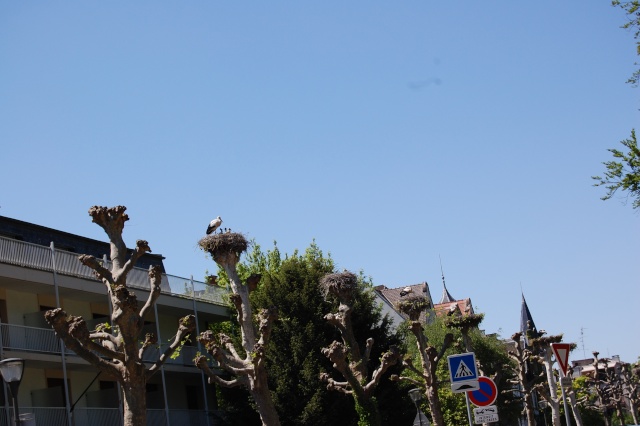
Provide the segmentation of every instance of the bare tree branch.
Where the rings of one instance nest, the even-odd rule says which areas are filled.
[[[77,354],[85,359],[112,378],[121,379],[118,365],[110,361],[101,358],[82,344],[79,337],[74,336],[74,333],[78,335],[82,334],[82,325],[79,323],[85,321],[80,317],[68,317],[65,311],[60,308],[56,308],[45,313],[45,318],[49,324],[53,327],[58,337],[62,339],[66,346]],[[85,322],[84,329],[86,329],[87,341],[89,334]]]
[[[188,315],[180,319],[178,331],[172,343],[159,358],[147,371],[147,378],[154,374],[166,361],[183,342],[186,337],[195,330],[196,327],[194,315]]]
[[[194,360],[194,361],[198,368],[202,370],[208,377],[210,382],[212,381],[222,386],[230,388],[235,387],[248,385],[248,380],[246,380],[246,376],[238,377],[232,380],[225,380],[220,377],[213,372],[210,368],[207,363],[207,358],[204,356],[200,356]]]
[[[161,291],[162,271],[161,266],[155,265],[157,266],[150,266],[148,273],[150,284],[150,292],[147,300],[145,304],[141,309],[139,313],[140,321],[144,322],[144,318],[154,305],[160,295]]]
[[[111,271],[104,267],[102,265],[94,256],[88,255],[83,254],[78,257],[79,261],[84,265],[94,270],[96,277],[111,284],[114,284],[114,280]]]
[[[121,274],[127,275],[137,262],[138,259],[147,252],[151,252],[148,242],[145,240],[136,240],[136,248],[134,249],[132,254],[128,261],[124,265],[122,269]]]

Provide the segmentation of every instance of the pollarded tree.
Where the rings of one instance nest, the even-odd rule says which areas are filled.
[[[339,337],[339,332],[323,317],[338,305],[333,301],[327,301],[318,283],[325,275],[335,272],[334,261],[313,242],[304,251],[282,254],[276,245],[265,253],[255,241],[237,269],[241,279],[257,275],[262,275],[259,285],[250,294],[250,300],[254,309],[278,306],[278,326],[273,328],[266,352],[269,386],[282,425],[326,425],[330,424],[353,425],[359,420],[353,401],[336,392],[328,390],[326,384],[317,379],[322,371],[331,371],[332,364],[320,351],[326,343]],[[362,290],[355,293],[354,311],[351,316],[356,336],[365,334],[374,338],[375,343],[370,358],[371,368],[376,368],[378,360],[389,344],[399,343],[399,339],[390,330],[390,320],[382,315],[375,302],[369,281],[361,277],[359,284]],[[399,390],[396,383],[382,380],[376,391],[376,397],[385,401],[379,408],[383,424],[412,419],[413,415],[410,410],[404,410],[400,406],[405,404],[406,391]],[[218,269],[218,282],[227,287],[228,281],[225,271]],[[241,411],[240,403],[237,399],[222,402]],[[235,324],[228,324],[230,330],[236,330]],[[237,340],[235,333],[228,333]]]
[[[623,364],[612,368],[609,363],[611,360],[607,358],[598,358],[599,352],[595,351],[593,364],[594,368],[592,377],[587,378],[586,382],[595,398],[583,401],[602,413],[604,417],[605,423],[608,426],[613,424],[613,414],[617,416],[620,424],[625,424],[624,418],[626,412],[630,405],[633,410],[634,408],[630,399],[632,395],[628,386],[630,383],[626,380],[633,377],[629,377],[630,372],[627,365]],[[637,417],[633,414],[634,419]]]
[[[634,423],[638,425],[638,410],[640,406],[640,363],[631,364],[627,363],[623,363],[620,376],[622,384],[623,392],[628,401],[630,410]]]
[[[453,330],[456,343],[452,346],[460,351],[474,352],[477,363],[477,368],[479,375],[489,377],[494,381],[498,390],[498,396],[495,404],[499,409],[501,421],[508,423],[517,420],[518,415],[514,403],[517,402],[512,392],[500,392],[512,387],[512,381],[515,377],[515,369],[513,361],[510,359],[506,345],[495,335],[486,335],[479,327],[484,318],[484,314],[465,314],[463,315],[450,315],[444,318],[444,325],[449,329]],[[445,377],[440,376],[444,380],[448,379],[448,368]]]
[[[438,364],[443,358],[447,349],[452,343],[454,338],[452,333],[446,333],[439,351],[429,343],[419,316],[430,307],[430,300],[425,296],[414,296],[398,302],[397,308],[409,317],[409,327],[415,338],[421,364],[421,369],[414,366],[412,357],[406,357],[403,361],[403,366],[415,374],[419,380],[409,376],[393,376],[392,380],[408,381],[424,389],[425,395],[428,402],[434,426],[445,426],[445,421],[443,415],[441,402],[438,394],[438,390],[440,386],[437,373],[438,369]]]
[[[265,350],[269,342],[273,323],[277,317],[277,309],[273,306],[260,310],[255,319],[249,297],[249,289],[257,286],[261,277],[256,274],[249,277],[245,283],[241,281],[236,268],[242,254],[247,250],[248,242],[242,234],[230,232],[223,233],[214,233],[203,238],[199,242],[200,247],[212,256],[215,262],[225,271],[232,292],[230,299],[237,312],[237,321],[240,327],[241,341],[241,349],[237,350],[231,337],[221,333],[217,336],[210,330],[201,333],[199,340],[224,370],[235,377],[229,381],[214,373],[208,366],[207,358],[201,355],[196,358],[196,365],[205,372],[211,382],[227,387],[245,386],[255,402],[263,424],[269,426],[280,426],[279,417],[272,399],[268,384]]]
[[[536,426],[534,400],[535,386],[544,380],[544,374],[541,370],[539,374],[533,374],[538,369],[532,367],[542,362],[540,358],[531,352],[522,341],[522,332],[517,332],[510,337],[515,344],[514,348],[508,352],[509,356],[515,361],[516,365],[517,378],[511,383],[519,385],[519,388],[510,389],[506,392],[515,393],[521,395],[523,406],[523,412],[526,416],[528,426]]]
[[[177,334],[171,344],[153,365],[147,369],[142,360],[143,354],[148,348],[157,344],[157,338],[151,334],[146,335],[144,342],[139,344],[145,315],[152,310],[155,303],[160,294],[161,268],[156,266],[149,268],[150,292],[146,302],[140,309],[136,296],[127,286],[127,276],[143,253],[151,252],[147,241],[138,240],[131,256],[127,260],[127,248],[121,236],[125,222],[129,219],[124,205],[110,208],[94,206],[88,211],[93,221],[103,228],[110,240],[111,267],[107,268],[93,256],[83,255],[79,257],[80,262],[94,270],[95,274],[105,286],[112,308],[111,327],[104,327],[98,331],[90,331],[83,317],[70,316],[60,308],[46,312],[45,317],[66,346],[107,376],[117,381],[121,386],[124,399],[124,426],[137,426],[146,424],[146,384],[149,377],[155,373],[195,328],[195,319],[193,315],[186,316],[179,321]]]
[[[322,349],[322,353],[333,363],[333,367],[342,375],[344,381],[335,380],[327,373],[322,373],[319,378],[327,384],[328,389],[337,391],[353,396],[359,416],[359,425],[376,426],[381,425],[381,419],[374,392],[382,377],[388,368],[396,364],[400,358],[400,353],[397,347],[391,345],[388,351],[381,355],[379,366],[370,374],[370,363],[372,350],[374,346],[374,338],[368,337],[363,349],[360,345],[354,332],[352,316],[357,293],[361,291],[357,276],[350,272],[346,271],[341,273],[334,273],[325,275],[320,282],[326,298],[336,298],[339,302],[338,312],[326,314],[324,319],[339,330],[342,342],[335,340],[328,346]]]
[[[557,384],[553,369],[553,363],[556,361],[552,359],[552,351],[551,344],[561,342],[563,335],[544,336],[545,333],[541,331],[534,335],[530,335],[530,344],[539,356],[541,362],[545,369],[547,381],[547,387],[542,384],[535,385],[538,392],[551,408],[552,414],[552,418],[554,426],[560,426],[561,422],[560,418],[561,414],[560,409],[561,397],[558,396],[558,391]],[[574,395],[570,400],[569,406],[570,406],[577,426],[582,426],[582,420]],[[575,348],[574,344],[571,349]]]

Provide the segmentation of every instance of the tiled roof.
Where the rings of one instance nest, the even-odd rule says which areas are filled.
[[[462,300],[436,304],[434,307],[435,313],[438,317],[450,315],[450,311],[456,311],[460,315],[469,315],[474,313],[470,297]]]
[[[396,308],[397,303],[403,299],[402,293],[407,292],[407,294],[414,296],[425,296],[430,299],[431,305],[432,303],[429,288],[427,282],[398,288],[388,288],[382,285],[375,287],[376,292],[390,304],[403,318],[408,319],[408,316],[403,313],[398,311]],[[426,322],[426,313],[422,313],[420,319],[422,322]]]

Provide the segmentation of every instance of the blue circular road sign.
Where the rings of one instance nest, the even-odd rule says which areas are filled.
[[[493,380],[487,377],[481,376],[478,379],[479,385],[479,389],[467,392],[470,401],[476,406],[481,407],[492,405],[495,401],[497,397],[497,388]]]

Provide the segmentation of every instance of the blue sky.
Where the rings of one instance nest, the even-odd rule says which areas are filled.
[[[204,1],[0,2],[0,180],[0,214],[97,239],[106,238],[86,213],[91,205],[126,205],[131,218],[124,234],[129,245],[146,238],[155,252],[163,254],[169,274],[199,278],[216,266],[195,246],[212,217],[222,216],[225,226],[244,233],[267,249],[276,241],[283,252],[306,248],[313,239],[344,268],[364,271],[375,283],[395,287],[428,281],[435,299],[441,295],[440,257],[450,292],[457,298],[470,297],[478,311],[487,313],[483,328],[507,337],[518,329],[522,288],[538,327],[578,344],[572,360],[595,351],[633,361],[640,355],[638,304],[640,267],[639,216],[621,197],[602,202],[603,189],[592,187],[591,175],[601,174],[609,152],[638,125],[639,91],[624,83],[634,70],[635,48],[632,33],[619,28],[626,16],[607,2],[452,2],[410,1],[234,2]]]

